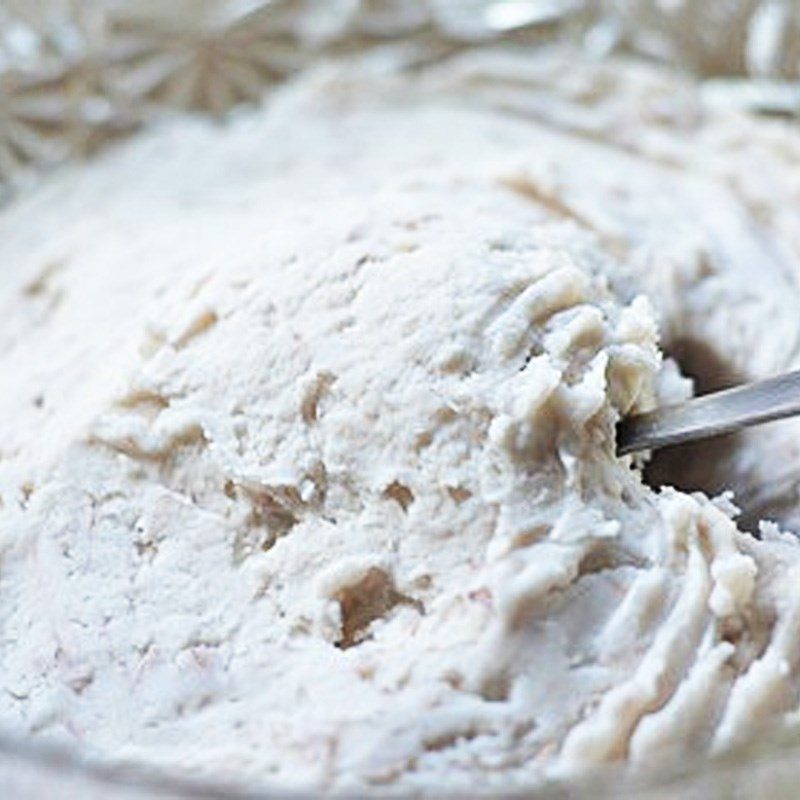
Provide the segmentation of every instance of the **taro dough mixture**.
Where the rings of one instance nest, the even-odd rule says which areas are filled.
[[[325,69],[301,78],[256,111],[222,127],[191,121],[166,126],[22,197],[0,215],[0,731],[77,749],[93,759],[142,763],[199,775],[326,790],[504,787],[568,778],[617,761],[630,770],[738,745],[766,721],[793,725],[800,702],[800,545],[794,537],[798,427],[791,421],[750,433],[730,453],[706,448],[683,466],[701,481],[715,470],[741,493],[709,497],[644,484],[639,461],[615,456],[614,425],[620,416],[686,397],[693,388],[664,351],[743,380],[772,374],[797,364],[800,332],[800,136],[788,126],[727,111],[691,83],[639,63],[590,63],[569,52],[529,56],[483,52],[407,76],[378,64]],[[735,505],[768,504],[770,486],[781,488],[768,523],[737,521]]]

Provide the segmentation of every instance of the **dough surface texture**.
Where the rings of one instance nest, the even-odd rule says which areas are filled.
[[[729,378],[763,377],[798,363],[800,137],[788,128],[712,107],[692,83],[635,62],[596,63],[557,50],[538,57],[481,52],[407,76],[378,65],[320,69],[278,92],[265,107],[219,127],[188,120],[166,125],[76,171],[66,171],[0,214],[0,672],[0,729],[80,749],[98,760],[145,763],[188,773],[323,790],[508,788],[578,775],[597,765],[626,761],[630,769],[732,747],[768,721],[791,720],[800,702],[800,544],[773,523],[739,529],[731,499],[646,486],[637,461],[615,456],[614,427],[620,416],[686,398],[693,388],[666,355],[702,342]],[[796,423],[750,435],[725,467],[736,489],[770,486],[798,464]],[[785,501],[780,522],[791,525],[795,505]]]

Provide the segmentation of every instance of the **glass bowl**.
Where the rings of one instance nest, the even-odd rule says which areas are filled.
[[[272,86],[323,58],[338,58],[378,47],[403,47],[408,65],[439,59],[489,41],[534,47],[565,38],[599,56],[626,49],[679,66],[707,80],[716,97],[760,113],[800,117],[800,88],[790,81],[800,75],[800,3],[747,0],[665,2],[661,0],[327,0],[170,0],[0,0],[0,202],[10,202],[58,164],[83,159],[167,115],[201,113],[223,121],[240,106],[259,103]],[[83,754],[0,734],[0,797],[142,800],[149,798],[265,798],[288,795],[278,786],[200,782],[138,766],[102,766]],[[635,776],[614,768],[582,781],[508,795],[530,797],[624,797],[650,799],[673,797],[795,797],[800,776],[800,741],[769,731],[743,751],[675,766],[668,771]],[[231,66],[243,58],[248,62],[247,78]]]

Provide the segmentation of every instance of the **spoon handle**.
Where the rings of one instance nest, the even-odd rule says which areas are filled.
[[[681,403],[624,419],[617,425],[617,451],[621,455],[645,449],[654,449],[668,445],[701,439],[733,431],[745,427],[800,414],[800,370],[764,380],[704,395]]]

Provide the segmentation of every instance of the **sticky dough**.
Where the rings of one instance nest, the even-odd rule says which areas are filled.
[[[711,107],[694,84],[635,62],[594,63],[559,50],[541,56],[476,53],[405,77],[399,70],[353,65],[309,73],[223,128],[192,120],[164,125],[78,169],[68,169],[0,213],[0,665],[0,730],[76,749],[100,761],[141,763],[192,774],[330,791],[509,787],[580,775],[598,765],[622,761],[631,769],[727,748],[798,709],[800,634],[800,544],[772,523],[740,531],[731,499],[649,488],[641,479],[641,461],[615,456],[614,425],[621,416],[687,397],[693,389],[663,350],[699,340],[738,378],[762,377],[797,361],[800,242],[800,138],[795,130]],[[731,483],[762,488],[797,464],[796,424],[749,437],[729,466]]]

